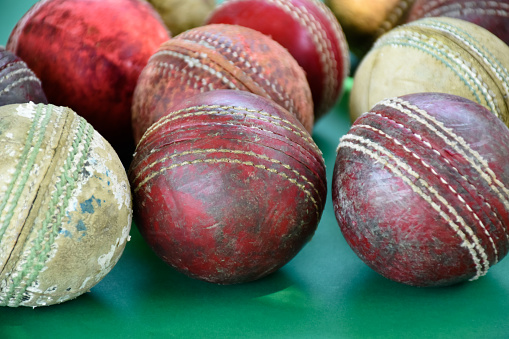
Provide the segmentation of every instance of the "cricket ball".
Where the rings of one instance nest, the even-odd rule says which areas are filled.
[[[156,10],[159,13],[165,24],[173,35],[177,35],[189,29],[204,25],[207,17],[216,6],[215,0],[147,0]]]
[[[509,246],[509,129],[485,107],[462,97],[441,93],[417,93],[383,100],[356,121],[347,134],[340,139],[333,177],[333,205],[340,228],[349,245],[364,262],[380,274],[394,281],[417,286],[440,286],[476,279],[486,274],[489,268],[506,256]]]
[[[377,40],[373,48],[361,62],[355,74],[350,99],[350,113],[352,122],[363,113],[368,111],[378,102],[386,98],[421,92],[442,92],[461,96],[483,105],[507,124],[509,123],[509,73],[507,69],[509,62],[509,46],[485,29],[462,19],[442,18],[424,18],[395,28]]]
[[[261,33],[249,28],[235,25],[217,24],[198,27],[187,31],[162,44],[158,51],[152,56],[141,73],[133,96],[132,120],[135,139],[137,143],[147,128],[164,115],[171,106],[188,97],[202,92],[221,89],[231,89],[248,91],[273,100],[298,117],[308,131],[312,131],[314,119],[313,106],[310,89],[303,70],[287,50],[278,43]]]
[[[214,10],[206,23],[235,24],[251,28],[266,34],[286,48],[304,70],[311,90],[314,106],[315,120],[328,112],[334,105],[342,94],[343,84],[350,71],[349,50],[342,30],[332,11],[319,0],[231,0],[225,1]]]
[[[11,52],[6,50],[2,47],[0,47],[0,106],[18,103],[26,103],[30,102],[47,104],[47,99],[41,86],[41,82],[28,66],[18,57]]]
[[[129,173],[134,199],[135,219],[142,235],[158,256],[174,268],[192,278],[219,284],[243,283],[261,278],[277,270],[295,256],[314,234],[323,211],[327,191],[324,161],[320,151],[308,133],[295,116],[270,100],[246,91],[216,90],[195,95],[184,100],[171,112],[151,126],[138,145]]]
[[[353,53],[361,58],[367,53],[376,39],[393,28],[405,22],[409,11],[415,0],[325,0],[325,2],[336,16],[344,32],[349,45]]]
[[[77,297],[96,285],[115,265],[124,249],[130,231],[132,215],[130,186],[123,166],[114,150],[98,132],[81,117],[68,108],[50,105],[29,103],[0,106],[0,208],[0,306],[24,306],[36,307],[57,304]]]
[[[409,14],[408,21],[413,21],[425,17],[452,17],[468,21],[483,27],[495,35],[507,44],[509,44],[509,0],[503,0],[478,1],[456,0],[436,0],[432,1],[422,0],[416,0],[414,5]]]
[[[122,158],[131,157],[134,150],[134,144],[131,127],[131,111],[132,95],[139,75],[149,58],[157,49],[161,43],[169,39],[168,31],[157,12],[147,3],[141,0],[48,0],[38,2],[22,17],[10,35],[6,48],[19,56],[31,68],[41,81],[43,89],[48,99],[52,104],[69,107],[82,116],[100,133],[110,142]]]

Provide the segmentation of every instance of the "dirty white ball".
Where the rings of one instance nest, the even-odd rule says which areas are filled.
[[[96,285],[116,264],[122,253],[129,235],[132,217],[132,202],[128,180],[124,169],[114,150],[92,126],[68,108],[29,103],[30,104],[0,106],[0,306],[42,306],[60,303],[77,297]]]

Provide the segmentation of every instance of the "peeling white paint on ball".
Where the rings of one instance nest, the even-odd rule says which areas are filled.
[[[20,105],[16,108],[16,112],[19,116],[27,118],[31,120],[34,118],[36,111],[36,106],[37,106],[34,102],[30,102],[25,105]]]
[[[0,106],[0,117],[5,123],[0,125],[0,136],[10,135],[8,139],[0,137],[0,157],[11,160],[9,169],[5,163],[0,163],[0,306],[39,306],[50,305],[72,299],[88,291],[108,273],[119,260],[128,238],[132,220],[131,195],[126,173],[113,149],[92,127],[68,108],[32,104]],[[14,144],[10,147],[1,147],[2,143]]]

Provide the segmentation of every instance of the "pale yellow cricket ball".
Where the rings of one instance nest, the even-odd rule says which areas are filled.
[[[7,105],[0,108],[0,306],[45,306],[59,303],[75,298],[89,290],[108,274],[119,259],[128,240],[132,217],[132,202],[129,183],[124,169],[116,153],[103,137],[89,124],[70,109],[51,105],[29,103],[20,105]]]
[[[509,46],[487,30],[469,22],[457,19],[442,17],[438,18],[426,18],[395,28],[378,39],[374,46],[361,62],[355,74],[350,99],[350,119],[354,121],[362,114],[368,111],[378,102],[385,99],[420,92],[439,92],[461,96],[483,105],[508,125],[509,119]]]

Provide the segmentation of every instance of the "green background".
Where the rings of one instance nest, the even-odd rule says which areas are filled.
[[[505,259],[492,268],[488,274],[477,281],[444,288],[416,288],[389,281],[368,268],[349,248],[342,236],[334,216],[330,192],[330,186],[336,148],[340,137],[347,132],[350,125],[347,111],[348,90],[334,110],[317,122],[313,137],[325,156],[329,187],[328,198],[324,214],[314,237],[293,260],[277,272],[261,280],[241,285],[220,286],[190,279],[175,271],[161,261],[144,242],[134,225],[131,232],[132,238],[119,262],[107,277],[83,296],[59,305],[37,308],[0,308],[0,339],[21,338],[228,338],[509,338],[509,260]],[[34,2],[29,0],[16,0],[7,5],[4,0],[0,6],[0,44],[5,45],[8,37],[15,24]],[[352,81],[351,77],[346,84],[350,89]]]

